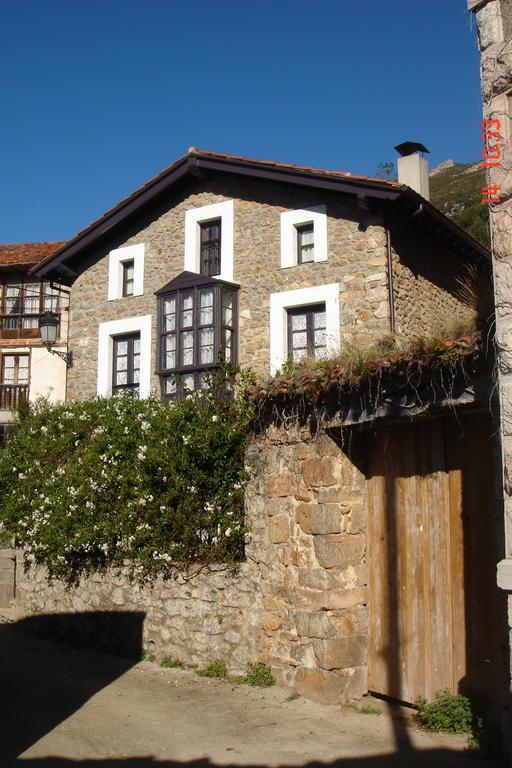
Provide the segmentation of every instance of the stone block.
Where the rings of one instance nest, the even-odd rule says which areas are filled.
[[[14,599],[14,580],[9,582],[0,582],[0,607],[3,608],[8,607],[9,603]]]
[[[338,704],[359,698],[367,692],[366,672],[365,668],[360,668],[346,672],[334,672],[312,668],[299,668],[295,676],[295,685],[297,692],[307,698],[322,704]]]
[[[330,621],[329,617],[325,611],[312,612],[306,611],[298,611],[295,615],[295,621],[298,635],[313,638],[329,638],[334,636],[335,632],[334,627]]]
[[[298,573],[298,579],[299,585],[315,590],[330,590],[334,588],[338,588],[343,585],[343,579],[340,572],[333,569],[329,570],[322,568],[316,568],[308,565],[299,568]]]
[[[291,475],[284,473],[279,474],[277,473],[273,473],[267,479],[267,495],[269,498],[276,497],[281,497],[292,496],[294,493],[294,489]]]
[[[300,503],[296,511],[296,518],[302,529],[305,533],[314,534],[318,534],[341,533],[341,512],[340,507],[337,503],[321,504],[308,504]]]
[[[314,639],[313,646],[318,666],[323,669],[329,670],[338,669],[345,669],[360,666],[366,663],[368,648],[368,637],[363,635],[342,638]]]
[[[336,484],[336,460],[331,457],[321,457],[323,458],[306,459],[302,465],[302,472],[304,480],[309,486],[314,487],[330,486]]]
[[[273,516],[281,514],[293,516],[295,509],[295,501],[291,499],[280,497],[272,498],[267,501],[265,505],[265,513],[269,516]]]
[[[331,535],[320,535],[315,537],[314,542],[315,552],[319,565],[326,568],[345,568],[358,565],[363,558],[365,550],[365,538],[361,535],[329,534]]]
[[[281,628],[282,624],[282,617],[277,614],[273,613],[264,613],[262,620],[262,628],[266,631],[275,631]]]
[[[361,501],[352,503],[350,514],[350,531],[352,534],[365,532],[367,527],[367,509],[365,504]]]
[[[269,518],[268,523],[269,538],[274,543],[282,543],[288,541],[290,534],[290,522],[289,517],[282,515]]]
[[[310,607],[316,610],[339,610],[359,605],[366,605],[368,601],[368,589],[364,587],[362,588],[353,588],[334,590],[334,589],[312,595],[308,602]]]

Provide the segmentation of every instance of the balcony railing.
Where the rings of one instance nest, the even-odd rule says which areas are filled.
[[[17,408],[22,398],[28,398],[28,385],[0,384],[0,411],[11,411]]]

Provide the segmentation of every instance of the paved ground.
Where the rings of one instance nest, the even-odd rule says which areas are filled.
[[[147,661],[134,665],[116,658],[30,636],[12,624],[0,624],[0,768],[141,768],[148,766],[171,768],[210,766],[331,766],[338,768],[383,768],[403,766],[438,768],[489,768],[494,764],[474,757],[464,750],[465,739],[420,732],[401,717],[392,718],[384,706],[381,714],[365,714],[348,707],[324,707],[294,696],[284,688],[258,689],[198,677],[191,671],[165,670]]]

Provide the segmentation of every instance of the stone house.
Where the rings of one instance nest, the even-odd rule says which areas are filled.
[[[251,477],[246,494],[247,520],[252,533],[246,560],[235,577],[220,565],[148,587],[131,584],[124,573],[97,574],[71,590],[58,583],[49,584],[41,570],[18,571],[18,613],[104,610],[145,611],[144,643],[156,653],[200,665],[222,657],[232,671],[244,671],[247,662],[265,660],[280,681],[319,701],[336,702],[374,692],[408,701],[446,687],[485,695],[495,711],[502,703],[497,690],[503,686],[502,616],[492,571],[502,541],[494,510],[493,424],[488,412],[489,382],[466,367],[442,396],[434,380],[399,385],[399,399],[385,387],[370,395],[373,413],[346,413],[336,399],[320,429],[312,429],[313,407],[290,430],[268,418],[247,452]],[[202,378],[222,359],[250,367],[262,378],[279,371],[288,359],[333,356],[348,342],[364,343],[393,335],[405,339],[437,333],[456,335],[474,324],[476,311],[458,290],[469,265],[482,278],[489,270],[489,255],[485,248],[447,219],[422,195],[405,184],[190,149],[187,154],[64,244],[32,270],[32,276],[70,286],[69,345],[75,359],[67,380],[67,398],[84,398],[128,388],[144,396],[155,390],[168,399],[201,386]],[[496,633],[483,633],[482,610],[495,617]],[[408,161],[421,175],[419,154]]]
[[[0,244],[0,434],[12,417],[22,395],[31,401],[42,395],[52,401],[65,399],[66,375],[66,364],[58,356],[50,354],[41,341],[39,329],[39,318],[43,312],[52,311],[59,315],[59,329],[56,349],[62,351],[66,344],[67,328],[67,298],[60,288],[52,283],[29,275],[29,271],[42,259],[52,254],[63,243],[57,242]]]

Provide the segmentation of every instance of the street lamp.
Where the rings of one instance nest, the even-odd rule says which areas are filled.
[[[65,361],[67,368],[73,367],[72,352],[63,352],[52,349],[56,342],[60,322],[59,317],[55,312],[47,311],[40,316],[39,321],[39,327],[41,339],[48,352],[55,354]]]

